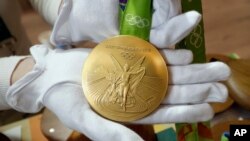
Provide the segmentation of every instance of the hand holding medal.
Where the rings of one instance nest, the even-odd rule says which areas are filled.
[[[96,47],[93,51],[98,53],[95,55],[91,54],[88,58],[93,58],[87,64],[97,65],[94,67],[86,66],[87,73],[83,73],[83,77],[89,85],[84,86],[85,95],[93,109],[103,116],[110,119],[120,121],[129,121],[133,123],[151,124],[156,123],[167,123],[190,122],[207,121],[213,117],[213,110],[207,102],[223,102],[227,96],[227,91],[224,85],[216,82],[227,79],[230,72],[228,68],[225,64],[216,62],[207,64],[199,64],[189,65],[192,61],[192,55],[190,51],[165,49],[176,43],[186,36],[196,25],[199,22],[200,16],[197,12],[189,12],[178,16],[180,4],[176,1],[156,0],[153,3],[154,12],[152,19],[152,25],[149,29],[150,31],[149,40],[159,51],[163,58],[152,62],[161,64],[162,67],[151,68],[150,62],[159,56],[159,52],[151,56],[147,54],[132,54],[136,50],[130,47],[137,43],[126,42],[130,39],[123,40],[122,43],[112,43],[116,37],[106,40],[105,39],[118,35],[119,30],[118,13],[118,7],[119,3],[117,0],[101,1],[92,1],[66,0],[56,24],[52,36],[52,41],[58,45],[65,45],[76,44],[82,41],[89,40],[97,42],[104,41],[99,45],[105,48]],[[78,113],[79,117],[91,118],[83,125],[78,125],[83,128],[71,126],[70,127],[84,133],[92,139],[103,140],[104,137],[108,140],[115,136],[119,136],[124,140],[137,140],[140,138],[133,132],[119,124],[106,119],[97,115],[90,108],[84,114]],[[144,110],[146,104],[146,110],[152,103],[143,104],[147,102],[145,99],[152,100],[147,90],[153,91],[157,91],[159,87],[163,89],[158,104],[154,105],[150,112],[134,118],[125,118],[118,114],[118,118],[113,116],[120,112],[131,111],[136,104],[136,112],[140,111],[140,107]],[[159,78],[155,81],[150,80],[146,85],[150,85],[151,89],[140,88],[145,84],[138,82],[146,82],[145,76]],[[168,78],[165,71],[162,76],[157,74],[158,70],[164,71],[164,61],[168,66]],[[102,109],[110,105],[116,105],[110,109],[115,112],[111,114]],[[147,92],[146,98],[133,94],[140,94],[141,89]],[[105,62],[109,60],[107,64],[98,65],[95,59]],[[103,88],[94,89],[96,83]],[[133,79],[126,79],[125,74],[129,77],[133,75]],[[148,25],[147,21],[137,26]],[[153,71],[153,75],[148,74],[148,70]],[[130,15],[129,19],[138,19],[130,17],[136,15]],[[134,90],[138,93],[128,93]],[[98,103],[102,105],[99,107],[95,107]],[[103,126],[99,128],[93,128],[99,125]],[[168,85],[167,93],[163,93],[166,89]],[[162,81],[165,83],[158,83],[158,80]],[[106,51],[106,55],[101,54]],[[124,36],[126,39],[131,37]],[[90,97],[94,98],[91,102]],[[149,50],[145,48],[141,50]],[[118,87],[120,89],[112,89]],[[101,73],[104,76],[100,77]],[[105,133],[102,132],[105,128]],[[65,121],[72,121],[68,119]]]

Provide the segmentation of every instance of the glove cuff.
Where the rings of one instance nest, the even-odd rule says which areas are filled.
[[[6,101],[11,107],[17,111],[21,112],[30,113],[34,113],[40,110],[43,106],[40,101],[40,97],[43,95],[38,91],[43,88],[42,87],[38,87],[36,84],[31,82],[38,81],[40,82],[36,83],[42,85],[38,78],[43,74],[45,67],[45,57],[48,52],[48,48],[42,48],[33,49],[37,47],[31,47],[30,50],[32,56],[35,61],[35,65],[33,66],[32,70],[27,73],[19,79],[12,85],[9,88],[5,96]]]
[[[11,57],[5,57],[0,59],[0,80],[0,110],[3,110],[10,109],[10,107],[7,103],[5,99],[5,95],[7,92],[10,86],[11,78],[12,74],[16,67],[19,62],[27,56],[13,56]]]

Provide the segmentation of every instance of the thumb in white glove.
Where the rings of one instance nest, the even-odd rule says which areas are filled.
[[[67,126],[84,134],[93,140],[143,140],[136,133],[118,123],[113,122],[102,117],[97,114],[91,109],[84,96],[81,84],[81,77],[82,65],[91,49],[54,50],[50,50],[43,46],[36,46],[31,48],[31,53],[36,63],[33,70],[15,83],[9,88],[5,96],[8,104],[13,108],[22,112],[37,112],[44,106],[48,108],[55,113],[62,122]],[[167,95],[160,107],[148,116],[133,122],[146,124],[157,123],[182,122],[190,122],[205,121],[213,117],[213,109],[205,102],[221,102],[225,100],[227,96],[227,91],[224,85],[216,82],[227,78],[230,72],[228,67],[225,64],[216,62],[208,64],[187,65],[192,61],[192,55],[190,51],[184,50],[168,50],[166,49],[161,51],[162,55],[169,66],[170,82]]]
[[[64,45],[76,44],[79,42],[88,40],[93,41],[97,43],[106,39],[114,36],[119,35],[119,22],[118,20],[119,0],[97,0],[93,1],[73,0],[65,0],[58,18],[56,22],[52,33],[51,42],[59,46]],[[189,12],[179,15],[181,6],[180,0],[154,0],[153,5],[154,11],[152,19],[152,25],[150,33],[150,42],[156,46],[160,48],[165,48],[175,44],[183,38],[197,25],[201,18],[200,14],[194,11]]]

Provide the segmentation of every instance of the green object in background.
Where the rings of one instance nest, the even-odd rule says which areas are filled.
[[[229,133],[228,132],[224,132],[221,137],[221,141],[229,141]]]
[[[204,27],[203,20],[200,21],[200,22],[194,30],[184,39],[178,44],[177,43],[176,48],[183,49],[188,49],[192,51],[194,56],[193,63],[202,63],[206,61],[205,52],[205,42],[204,31]],[[182,0],[182,11],[185,12],[193,10],[195,10],[202,14],[202,5],[201,0]]]
[[[152,11],[152,0],[128,0],[126,3],[125,8],[120,8],[120,35],[133,35],[147,41],[149,40],[150,31],[151,27]],[[123,2],[122,5],[120,3],[120,7],[121,6],[125,4]]]
[[[185,38],[179,43],[176,46],[177,49],[187,49],[192,51],[193,53],[193,63],[202,63],[206,62],[205,47],[204,26],[203,20],[200,21],[200,22],[194,30]],[[180,123],[176,124],[177,136],[177,140],[180,141],[213,141],[213,139],[209,120],[208,122],[192,123]],[[182,11],[183,13],[188,11],[195,10],[202,14],[202,5],[201,0],[182,0]]]
[[[240,59],[239,55],[235,53],[232,53],[227,55],[230,59]]]

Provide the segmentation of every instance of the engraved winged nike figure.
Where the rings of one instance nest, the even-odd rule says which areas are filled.
[[[117,92],[118,96],[122,98],[121,105],[123,108],[125,112],[126,110],[126,106],[128,97],[132,98],[130,99],[134,98],[134,96],[137,86],[145,74],[145,67],[142,67],[141,65],[145,58],[144,56],[139,59],[132,67],[129,67],[128,63],[125,63],[123,67],[122,67],[116,59],[112,56],[112,61],[118,74],[117,78],[118,78],[115,85],[117,86]],[[132,76],[133,74],[134,76],[134,77]]]
[[[151,101],[155,98],[152,94],[152,91],[157,94],[158,93],[157,86],[161,82],[161,78],[146,76],[146,69],[143,65],[146,57],[144,55],[138,59],[131,65],[127,62],[123,64],[119,63],[117,59],[113,55],[109,55],[112,62],[112,66],[102,66],[98,67],[91,73],[87,74],[87,82],[89,85],[89,91],[92,97],[96,103],[100,106],[104,108],[108,107],[111,111],[122,112],[143,112],[148,109]]]

